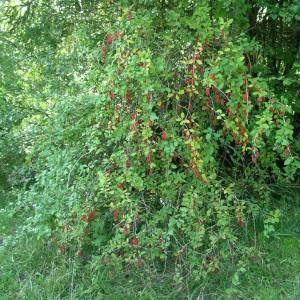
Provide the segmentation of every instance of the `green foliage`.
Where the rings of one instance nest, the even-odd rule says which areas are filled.
[[[105,266],[117,270],[152,268],[163,271],[166,265],[174,271],[174,279],[179,284],[189,275],[197,281],[224,270],[230,261],[235,267],[232,284],[238,286],[256,246],[255,241],[256,230],[272,238],[281,212],[272,205],[272,185],[287,184],[296,179],[300,161],[294,148],[293,110],[298,96],[296,87],[299,65],[296,41],[288,52],[287,45],[294,33],[284,33],[281,45],[279,27],[290,28],[296,20],[296,3],[273,10],[268,1],[251,6],[242,1],[195,1],[126,1],[97,4],[93,1],[79,2],[75,5],[68,1],[46,2],[21,2],[20,6],[9,0],[3,6],[3,48],[7,53],[15,47],[16,58],[6,54],[7,62],[0,71],[9,79],[1,84],[0,97],[7,100],[0,112],[4,116],[1,131],[10,138],[1,142],[0,159],[12,167],[17,159],[17,153],[23,153],[18,163],[25,161],[17,174],[26,183],[15,206],[29,214],[20,233],[49,242],[63,254],[74,253],[97,272]],[[283,51],[271,47],[271,37],[266,38],[275,22],[276,45]],[[23,136],[25,140],[16,142],[10,137]],[[8,183],[8,174],[4,174],[1,184]],[[6,39],[9,31],[14,43]],[[236,17],[235,9],[240,8],[240,16]],[[242,239],[248,230],[250,237]],[[260,28],[267,25],[265,34]],[[256,228],[256,221],[262,224]]]
[[[298,299],[300,294],[299,275],[299,229],[300,213],[296,198],[289,207],[280,206],[283,216],[289,216],[289,218],[282,218],[277,226],[276,237],[265,241],[263,234],[257,235],[256,240],[258,251],[249,256],[249,263],[245,265],[245,261],[238,262],[238,267],[230,263],[219,273],[213,273],[205,279],[198,281],[189,276],[175,286],[173,280],[174,270],[167,265],[163,272],[153,265],[141,267],[137,270],[133,267],[129,267],[122,273],[109,266],[102,266],[96,265],[97,269],[73,252],[69,251],[63,254],[57,244],[50,242],[38,241],[34,238],[24,237],[16,242],[16,230],[26,217],[22,210],[15,212],[13,206],[0,210],[0,223],[2,236],[0,250],[1,273],[0,290],[5,299],[19,298],[24,299],[50,298],[55,299],[87,299],[91,298],[108,299],[121,299],[125,296],[131,299],[170,299],[187,298],[196,299],[200,297],[227,299],[238,298],[245,299],[249,298],[258,299]],[[242,240],[247,239],[247,232]],[[300,195],[294,192],[294,196]]]

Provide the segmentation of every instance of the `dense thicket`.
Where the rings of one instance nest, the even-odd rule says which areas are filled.
[[[299,128],[299,120],[292,111],[299,113],[299,24],[300,6],[297,1],[205,1],[36,1],[4,1],[1,5],[0,134],[1,186],[5,189],[22,186],[18,204],[23,209],[33,212],[21,231],[55,243],[62,253],[75,252],[98,267],[99,263],[123,267],[149,265],[175,265],[179,275],[191,273],[196,277],[222,269],[228,260],[238,263],[241,257],[254,256],[257,229],[267,236],[272,234],[280,213],[271,202],[274,186],[285,185],[297,178],[299,141],[295,128]],[[247,239],[238,240],[247,231]]]

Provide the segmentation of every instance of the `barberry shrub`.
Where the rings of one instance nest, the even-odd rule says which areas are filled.
[[[251,60],[260,50],[260,45],[242,33],[233,34],[231,21],[212,17],[207,1],[201,1],[190,8],[186,3],[180,9],[148,10],[141,4],[134,9],[118,8],[115,22],[99,35],[97,43],[89,42],[90,29],[83,24],[66,40],[61,43],[58,53],[65,59],[80,58],[81,67],[77,71],[67,93],[52,109],[53,116],[41,125],[42,129],[38,136],[39,143],[32,152],[32,157],[38,158],[34,164],[37,170],[36,183],[24,196],[30,208],[35,208],[35,217],[30,219],[27,228],[55,242],[62,255],[68,251],[93,262],[95,267],[110,265],[123,268],[155,265],[156,267],[173,266],[182,274],[193,274],[196,278],[221,270],[227,261],[238,262],[241,256],[252,252],[254,244],[251,238],[255,219],[270,219],[270,186],[275,183],[292,181],[299,164],[292,147],[293,129],[290,119],[292,111],[287,100],[273,89],[266,76],[259,76]],[[249,239],[240,239],[247,232]]]

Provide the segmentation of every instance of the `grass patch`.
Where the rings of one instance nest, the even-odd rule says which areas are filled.
[[[154,270],[141,269],[127,274],[119,273],[106,269],[95,272],[90,264],[83,264],[81,259],[75,254],[61,254],[57,247],[32,238],[27,237],[8,243],[8,240],[13,241],[16,230],[25,217],[3,208],[0,212],[1,239],[0,254],[0,289],[1,299],[139,299],[143,300],[160,299],[300,299],[300,234],[299,230],[300,218],[300,211],[299,204],[293,202],[293,205],[282,207],[282,218],[275,235],[268,239],[262,235],[257,238],[257,249],[260,255],[252,257],[250,263],[243,272],[234,275],[232,265],[219,273],[211,275],[201,282],[195,282],[189,278],[178,284],[173,283],[174,272],[169,270],[164,273],[159,273]]]

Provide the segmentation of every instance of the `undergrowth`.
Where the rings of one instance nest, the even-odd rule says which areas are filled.
[[[220,272],[211,274],[201,281],[193,281],[192,277],[181,278],[180,282],[176,281],[176,270],[166,267],[159,270],[154,264],[138,268],[130,267],[122,271],[106,266],[96,268],[92,263],[75,253],[69,253],[63,254],[55,244],[37,240],[30,236],[16,239],[17,232],[23,222],[31,214],[13,211],[13,203],[0,211],[1,240],[0,257],[1,271],[0,289],[1,299],[147,299],[300,299],[300,278],[299,274],[300,266],[300,218],[299,193],[293,192],[294,201],[282,202],[280,208],[283,216],[276,226],[276,233],[267,238],[262,234],[256,236],[255,255],[250,256],[250,263],[245,264],[241,261],[237,272],[236,263],[232,265],[228,263]],[[245,231],[245,241],[252,234]],[[12,201],[15,195],[7,194]]]

